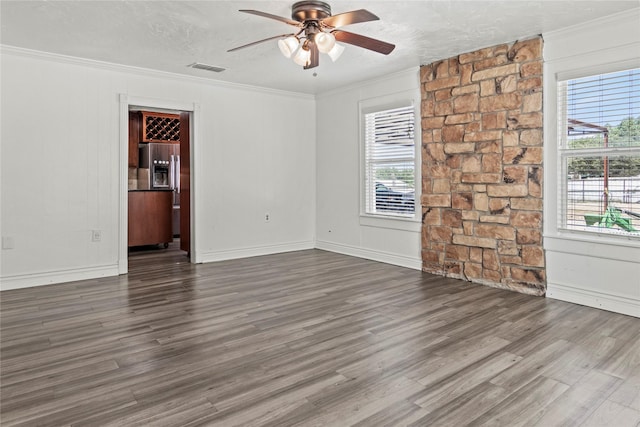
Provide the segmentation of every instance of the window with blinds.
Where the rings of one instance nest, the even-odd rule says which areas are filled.
[[[364,116],[364,127],[365,213],[369,214],[413,218],[415,214],[415,114],[413,105],[367,113]]]
[[[559,156],[561,175],[559,226],[565,229],[623,235],[640,238],[640,68],[625,71],[591,76],[558,82]]]

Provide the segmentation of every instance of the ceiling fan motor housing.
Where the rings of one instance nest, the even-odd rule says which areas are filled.
[[[309,20],[314,21],[319,21],[331,16],[331,10],[330,5],[324,2],[311,0],[304,1],[300,1],[293,4],[292,9],[292,19],[293,19],[299,22],[304,22]]]

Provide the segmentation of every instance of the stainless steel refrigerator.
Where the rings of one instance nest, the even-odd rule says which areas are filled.
[[[139,188],[154,190],[168,190],[173,191],[173,235],[178,237],[180,228],[179,220],[180,216],[180,148],[179,144],[164,143],[146,143],[144,144],[139,144],[139,169],[147,171],[146,174],[145,182],[139,182]]]

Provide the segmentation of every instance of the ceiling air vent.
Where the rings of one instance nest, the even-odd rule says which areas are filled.
[[[187,66],[189,67],[218,73],[226,70],[225,69],[225,68],[215,66],[196,62],[189,65]]]

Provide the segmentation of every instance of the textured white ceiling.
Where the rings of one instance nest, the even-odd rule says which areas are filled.
[[[264,87],[314,94],[477,49],[540,34],[640,6],[640,0],[626,1],[479,1],[330,1],[333,14],[365,8],[379,16],[382,20],[348,26],[347,30],[396,44],[396,50],[387,56],[348,45],[342,57],[334,64],[326,55],[321,55],[319,68],[304,70],[280,54],[275,40],[230,53],[228,49],[268,37],[292,32],[292,27],[274,20],[238,12],[238,9],[254,9],[290,18],[292,1],[15,1],[1,0],[0,7],[2,44],[11,46]],[[195,61],[226,68],[224,72],[217,74],[186,67]]]

